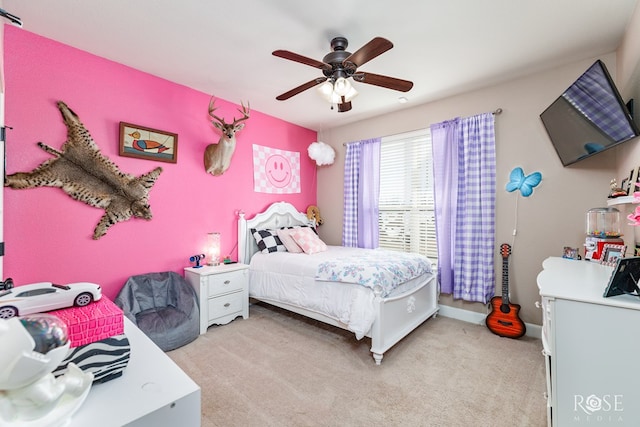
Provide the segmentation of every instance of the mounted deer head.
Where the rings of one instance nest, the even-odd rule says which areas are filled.
[[[235,134],[244,128],[245,123],[241,123],[249,118],[250,114],[249,103],[246,108],[241,102],[242,110],[238,109],[242,114],[242,117],[238,119],[234,118],[233,123],[226,123],[224,119],[212,114],[217,109],[214,107],[215,99],[213,96],[210,101],[208,112],[213,119],[212,124],[223,133],[217,144],[211,144],[207,146],[204,155],[204,165],[206,172],[216,176],[221,175],[229,168],[232,156],[235,150],[236,142]]]

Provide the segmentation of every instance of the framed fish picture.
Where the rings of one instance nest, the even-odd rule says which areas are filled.
[[[120,122],[120,133],[119,156],[130,157],[167,162],[172,163],[177,163],[177,156],[178,136],[177,134],[124,122]]]

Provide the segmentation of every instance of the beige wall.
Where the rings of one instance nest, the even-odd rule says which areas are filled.
[[[617,76],[622,97],[625,101],[632,98],[635,102],[635,121],[640,127],[640,6],[639,4],[631,18],[629,26],[617,55],[618,71]],[[617,169],[616,175],[619,181],[624,177],[628,177],[631,170],[640,167],[640,137],[636,140],[622,145],[619,150]],[[623,231],[625,235],[624,239],[627,246],[634,247],[636,241],[640,241],[640,227],[627,226],[625,222]],[[635,209],[636,205],[629,204],[617,206],[624,214],[628,214]]]
[[[630,89],[629,83],[633,74],[637,75],[640,68],[640,5],[639,3],[630,19],[627,29],[622,42],[618,50],[617,62],[618,66],[618,70],[617,77],[624,96],[629,94],[624,92]],[[636,88],[636,94],[640,89]]]
[[[501,263],[498,248],[501,243],[511,243],[513,248],[510,266],[510,281],[511,301],[522,305],[521,318],[526,322],[541,324],[541,311],[533,305],[539,299],[536,281],[543,260],[550,256],[560,256],[564,246],[581,247],[584,242],[585,214],[588,209],[605,205],[610,181],[617,174],[616,151],[608,151],[569,167],[562,166],[550,142],[538,115],[598,58],[594,58],[466,94],[408,108],[377,118],[319,132],[318,139],[331,145],[337,150],[336,161],[332,166],[318,168],[318,201],[325,223],[320,229],[321,237],[331,244],[341,244],[344,150],[343,143],[360,139],[393,134],[427,127],[431,124],[459,116],[463,117],[503,108],[503,113],[496,118],[497,178],[496,235],[496,280],[499,293],[502,278]],[[520,165],[527,174],[539,170],[543,176],[542,182],[528,199],[505,191],[510,171]],[[483,304],[454,301],[448,296],[442,296],[441,304],[484,313],[488,310]],[[616,55],[612,53],[598,57],[606,63],[612,75],[616,76]],[[517,235],[513,235],[517,212]],[[359,98],[357,102],[365,102],[365,98]]]

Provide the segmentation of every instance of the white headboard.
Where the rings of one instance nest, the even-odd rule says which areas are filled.
[[[307,225],[315,227],[315,220],[307,218],[306,214],[297,211],[295,207],[287,202],[275,202],[267,208],[264,212],[256,214],[252,219],[246,219],[244,212],[240,212],[238,223],[238,262],[248,264],[253,254],[259,251],[254,238],[249,230],[254,229],[275,229],[294,226]]]

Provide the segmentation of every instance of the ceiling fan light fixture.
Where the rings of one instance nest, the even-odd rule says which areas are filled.
[[[337,81],[335,84],[332,79],[329,79],[326,81],[317,88],[319,94],[328,102],[335,105],[340,104],[344,101],[349,102],[358,95],[357,90],[345,79],[344,79],[348,88],[347,92],[341,95],[338,90],[335,89],[338,87]],[[341,83],[344,85],[344,82]]]
[[[337,104],[341,102],[341,96],[334,92],[332,92],[332,94],[327,98],[330,103],[333,104]]]
[[[325,82],[318,87],[318,91],[323,97],[329,101],[330,101],[334,90],[332,82],[330,80],[326,80]]]
[[[344,95],[340,95],[335,91],[328,97],[324,97],[332,104],[340,104],[344,102],[349,102],[359,94],[356,89],[351,86],[349,92]],[[349,110],[344,110],[347,111]]]
[[[347,79],[343,77],[339,77],[335,82],[334,87],[334,91],[340,96],[346,96],[349,91],[352,87],[350,83]]]
[[[349,102],[358,95],[358,93],[356,89],[352,86],[350,84],[350,88],[349,90],[344,96],[345,100]]]

